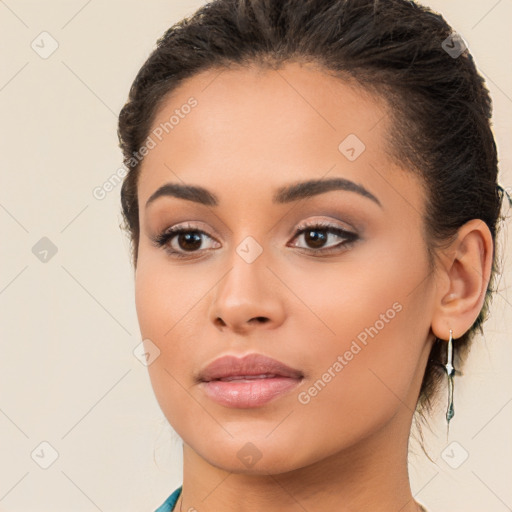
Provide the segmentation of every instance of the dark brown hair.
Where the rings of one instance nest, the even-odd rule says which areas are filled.
[[[126,165],[131,167],[124,181],[121,192],[122,211],[126,229],[131,239],[133,263],[136,268],[139,236],[137,181],[140,164],[133,165],[133,156],[145,142],[156,114],[165,97],[186,79],[202,71],[254,64],[277,67],[286,62],[299,61],[319,64],[325,71],[356,83],[385,100],[394,126],[390,133],[392,156],[421,177],[426,191],[425,235],[431,262],[434,249],[453,239],[462,225],[472,218],[481,219],[488,227],[495,242],[502,199],[497,184],[497,151],[490,125],[491,103],[488,91],[467,49],[458,56],[448,53],[446,43],[453,48],[452,29],[440,15],[411,1],[400,0],[215,0],[200,8],[194,15],[175,24],[158,40],[157,46],[139,71],[130,89],[128,101],[120,112],[118,134]],[[422,383],[417,409],[421,417],[432,410],[433,400],[444,376],[446,341],[435,340]],[[473,336],[487,317],[497,264],[494,250],[492,274],[482,310],[470,330],[454,342],[455,366],[461,368]]]

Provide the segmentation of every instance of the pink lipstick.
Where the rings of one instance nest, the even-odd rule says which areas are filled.
[[[241,358],[230,356],[225,356],[217,359],[203,369],[200,373],[198,379],[202,388],[207,396],[214,401],[222,405],[235,408],[250,408],[259,407],[276,398],[292,390],[302,381],[303,375],[300,371],[290,367],[276,360],[260,354],[251,354]]]

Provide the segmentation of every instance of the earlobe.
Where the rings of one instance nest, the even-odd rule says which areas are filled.
[[[468,330],[477,318],[483,306],[492,268],[493,250],[493,239],[488,227],[481,219],[471,219],[459,229],[457,237],[444,252],[442,260],[444,264],[440,271],[443,279],[443,286],[438,288],[439,292],[436,298],[436,304],[432,322],[432,330],[435,336],[445,340],[451,328],[454,338],[459,338]]]

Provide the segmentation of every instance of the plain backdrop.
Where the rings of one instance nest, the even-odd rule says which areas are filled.
[[[0,197],[0,335],[0,511],[105,512],[153,511],[182,481],[181,441],[168,425],[154,397],[146,368],[134,352],[141,342],[136,316],[128,240],[120,229],[120,185],[99,201],[92,192],[119,170],[122,161],[116,133],[118,113],[126,100],[130,84],[158,38],[169,26],[205,3],[201,0],[133,1],[122,0],[0,1],[0,152],[1,172]],[[512,385],[512,299],[507,286],[511,279],[509,221],[503,227],[499,248],[504,268],[484,336],[476,339],[463,377],[456,378],[455,401],[456,413],[447,443],[443,412],[431,422],[432,434],[426,435],[426,446],[435,463],[430,462],[416,443],[411,442],[410,472],[413,494],[433,512],[505,512],[512,509]],[[488,83],[494,102],[494,129],[499,149],[502,186],[511,187],[512,49],[510,30],[512,0],[432,0],[425,3],[440,11],[467,43]]]

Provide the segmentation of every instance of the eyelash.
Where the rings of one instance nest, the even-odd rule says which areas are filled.
[[[316,222],[299,226],[293,236],[292,240],[294,240],[299,236],[309,231],[324,231],[338,236],[346,240],[340,243],[335,246],[324,249],[298,248],[308,253],[321,253],[323,255],[341,252],[339,249],[342,245],[344,250],[350,246],[360,238],[357,234],[326,222],[316,221]],[[194,253],[198,253],[200,250],[183,253],[175,250],[170,247],[170,242],[180,234],[191,233],[203,234],[211,238],[207,233],[189,224],[169,228],[153,238],[152,242],[155,247],[162,248],[170,255],[177,258],[190,258]]]

